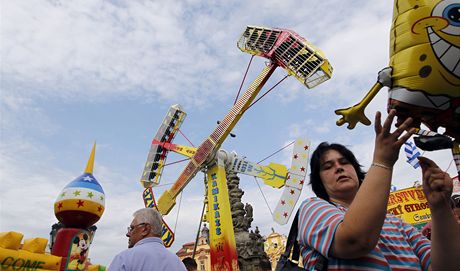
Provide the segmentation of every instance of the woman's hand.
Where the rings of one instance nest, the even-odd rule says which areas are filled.
[[[375,130],[376,136],[373,162],[383,164],[391,169],[397,160],[399,155],[399,151],[402,145],[415,131],[413,128],[408,130],[412,122],[412,118],[408,118],[401,124],[397,128],[394,132],[390,132],[393,120],[396,114],[396,110],[392,109],[389,113],[382,127],[381,122],[381,114],[378,110],[375,117]],[[405,133],[403,132],[409,130]]]
[[[443,171],[438,167],[436,163],[429,159],[425,157],[419,156],[418,158],[422,170],[423,188],[425,195],[430,206],[430,208],[444,208],[448,205],[450,209],[450,198],[452,193],[453,187],[453,182],[449,174]]]

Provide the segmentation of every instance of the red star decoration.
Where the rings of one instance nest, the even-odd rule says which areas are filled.
[[[298,183],[301,185],[305,184],[304,183],[304,180],[302,180]]]
[[[298,157],[298,155],[296,154],[292,157],[295,159],[299,158]]]
[[[76,203],[79,209],[79,207],[82,207],[84,206],[84,201],[80,200]]]
[[[285,211],[283,214],[284,217],[287,217],[288,215],[287,211],[286,213]]]
[[[301,167],[300,169],[303,173],[305,171],[305,167]]]
[[[102,211],[102,207],[100,205],[98,208],[98,212],[101,212]]]
[[[60,202],[57,207],[59,210],[63,207],[63,203],[61,202]]]
[[[296,192],[292,189],[290,191],[291,196],[292,195]]]
[[[308,145],[305,145],[304,148],[304,150],[307,150],[309,148]]]
[[[281,200],[281,205],[285,205],[285,201],[283,200]]]

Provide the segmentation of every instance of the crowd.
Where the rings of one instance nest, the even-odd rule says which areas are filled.
[[[432,219],[428,234],[421,232],[396,216],[387,213],[387,208],[394,166],[398,158],[401,146],[415,132],[411,127],[411,118],[406,119],[391,133],[391,128],[396,112],[392,109],[382,124],[380,111],[376,114],[374,127],[375,131],[375,144],[373,154],[373,163],[366,174],[355,156],[348,148],[340,144],[323,142],[313,151],[310,162],[310,184],[316,196],[303,201],[299,209],[298,237],[305,270],[314,270],[316,261],[320,258],[326,258],[325,270],[460,270],[460,196],[451,197],[453,187],[451,177],[428,158],[418,157],[422,171],[423,189],[430,208]],[[115,256],[109,267],[109,271],[126,270],[196,270],[196,262],[192,259],[184,259],[183,263],[176,255],[165,248],[161,239],[161,215],[153,209],[144,208],[136,211],[127,232],[129,248]]]

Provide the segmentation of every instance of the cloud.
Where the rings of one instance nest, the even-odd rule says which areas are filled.
[[[203,43],[201,47],[190,47],[196,42],[188,40],[181,19],[182,9],[180,4],[168,5],[153,1],[130,1],[121,6],[117,6],[105,1],[88,1],[77,4],[66,2],[41,2],[34,5],[24,2],[13,4],[5,4],[6,16],[3,34],[9,38],[4,40],[2,55],[6,83],[17,86],[23,86],[22,90],[35,96],[58,96],[67,101],[78,99],[95,100],[106,99],[107,95],[120,96],[132,95],[150,98],[153,94],[156,99],[170,99],[188,90],[183,85],[196,85],[198,89],[206,90],[206,72],[199,75],[194,71],[210,71],[217,68],[217,59],[207,52],[209,45]],[[24,88],[30,87],[30,82],[34,82],[34,88],[41,91],[32,94]],[[199,102],[196,92],[188,96],[194,101]],[[155,17],[150,13],[155,10]],[[92,91],[81,91],[89,88]]]

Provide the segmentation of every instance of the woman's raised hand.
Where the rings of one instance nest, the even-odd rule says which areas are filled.
[[[381,121],[381,112],[377,111],[375,118],[374,126],[376,135],[373,162],[376,163],[383,164],[391,169],[397,160],[399,155],[399,151],[401,147],[408,138],[415,132],[415,128],[409,129],[412,122],[412,118],[408,118],[400,125],[396,128],[394,132],[391,132],[391,127],[396,114],[396,110],[392,109],[389,113],[387,117],[382,126]]]

